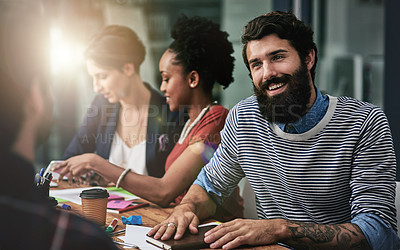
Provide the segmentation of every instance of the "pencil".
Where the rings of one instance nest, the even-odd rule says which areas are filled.
[[[114,236],[125,232],[126,230],[127,229],[122,229],[122,230],[111,232],[109,234],[110,236]]]

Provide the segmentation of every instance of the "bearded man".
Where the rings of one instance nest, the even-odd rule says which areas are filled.
[[[221,143],[213,157],[203,169],[181,203],[166,220],[152,229],[149,234],[158,239],[181,238],[187,227],[191,233],[196,233],[199,222],[213,214],[216,206],[226,198],[243,177],[247,177],[255,193],[259,220],[239,219],[219,225],[205,234],[204,241],[214,248],[232,249],[242,245],[257,245],[280,244],[288,248],[305,249],[399,249],[399,239],[396,233],[395,184],[396,163],[391,134],[387,119],[382,110],[374,105],[348,97],[335,97],[321,94],[314,82],[317,59],[317,49],[313,39],[313,31],[290,12],[272,12],[254,19],[246,25],[242,38],[243,46],[243,58],[253,82],[255,95],[241,101],[231,110],[221,135]]]

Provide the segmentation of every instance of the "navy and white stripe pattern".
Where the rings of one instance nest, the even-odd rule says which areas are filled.
[[[252,96],[243,100],[233,108],[227,118],[225,126],[221,133],[222,141],[214,156],[205,168],[207,176],[217,191],[222,193],[223,198],[227,197],[243,176],[247,176],[256,195],[257,211],[260,219],[282,218],[292,220],[322,224],[335,224],[348,222],[359,213],[370,213],[378,215],[387,224],[396,230],[395,189],[395,180],[396,162],[392,139],[387,119],[382,110],[371,104],[347,97],[329,97],[330,101],[327,113],[317,125],[307,132],[300,134],[289,134],[282,131],[276,126],[267,122],[260,113],[256,97]]]

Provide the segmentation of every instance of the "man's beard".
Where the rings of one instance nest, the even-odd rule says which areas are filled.
[[[270,122],[287,123],[292,123],[300,119],[304,115],[308,108],[308,105],[311,93],[311,88],[309,83],[310,79],[306,65],[303,62],[298,69],[292,75],[286,74],[280,77],[275,77],[261,83],[260,88],[253,85],[254,92],[257,98],[261,114]],[[266,93],[268,86],[273,83],[286,83],[287,87],[284,92],[271,97],[269,97]]]

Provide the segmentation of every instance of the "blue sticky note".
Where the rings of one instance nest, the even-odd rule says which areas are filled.
[[[127,218],[123,216],[121,216],[122,222],[123,224],[134,225],[142,225],[142,219],[140,215],[137,216],[133,215]]]

